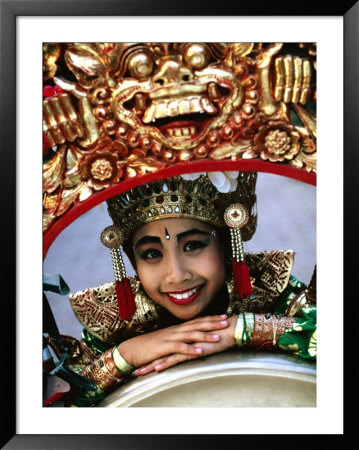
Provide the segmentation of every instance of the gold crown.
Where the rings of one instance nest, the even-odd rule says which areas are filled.
[[[234,192],[223,193],[219,192],[207,175],[202,175],[195,180],[188,180],[178,176],[142,185],[107,200],[109,214],[115,225],[121,229],[125,240],[129,239],[135,230],[144,224],[158,219],[178,217],[196,219],[207,222],[220,228],[225,225],[224,212],[231,203],[241,203],[248,211],[249,219],[242,231],[243,240],[249,240],[255,231],[257,218],[255,206],[256,202],[255,188],[257,176],[256,172],[239,172],[237,180],[237,187]]]

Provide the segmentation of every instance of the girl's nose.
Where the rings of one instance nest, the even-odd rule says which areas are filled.
[[[178,284],[184,281],[192,279],[192,274],[185,261],[180,256],[176,255],[172,255],[168,258],[166,266],[166,282],[173,284]]]

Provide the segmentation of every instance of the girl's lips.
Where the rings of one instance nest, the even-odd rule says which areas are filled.
[[[166,293],[166,294],[170,301],[177,305],[187,305],[195,301],[199,295],[204,285],[202,285],[185,291]]]

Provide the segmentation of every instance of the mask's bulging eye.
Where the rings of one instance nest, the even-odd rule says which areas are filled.
[[[210,60],[210,56],[208,48],[202,44],[191,44],[186,47],[184,51],[183,57],[186,64],[191,67],[195,69],[202,69],[208,64]]]
[[[138,52],[131,56],[128,62],[128,69],[131,75],[136,78],[144,78],[148,76],[152,73],[154,65],[153,59],[149,53],[145,52]]]

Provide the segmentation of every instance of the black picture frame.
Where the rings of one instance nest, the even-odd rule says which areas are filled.
[[[64,0],[0,0],[0,147],[2,232],[1,253],[4,262],[1,273],[1,280],[4,287],[2,306],[2,395],[1,448],[14,449],[84,448],[89,449],[99,448],[146,449],[218,448],[243,446],[249,439],[252,445],[257,440],[263,443],[273,438],[279,438],[274,435],[266,436],[259,434],[254,436],[243,434],[238,436],[233,429],[233,435],[211,435],[208,439],[202,435],[80,435],[50,434],[34,435],[20,435],[16,433],[16,313],[16,261],[17,247],[16,238],[17,220],[16,197],[17,190],[16,179],[16,144],[17,140],[16,119],[16,18],[22,16],[174,16],[297,16],[342,16],[344,20],[344,205],[345,212],[344,221],[344,264],[343,269],[345,292],[352,299],[350,285],[355,276],[355,262],[351,263],[351,255],[355,252],[358,230],[355,209],[354,180],[357,175],[359,153],[357,149],[359,115],[358,111],[359,71],[358,47],[359,37],[359,6],[356,0],[336,2],[310,1],[293,2],[279,1],[214,1],[162,0],[79,0],[75,2]],[[344,373],[353,373],[350,363],[351,342],[354,342],[355,315],[353,303],[345,304],[345,341],[344,357],[346,362]],[[344,434],[329,436],[335,446],[344,444],[335,441],[350,437],[354,427],[354,414],[349,414],[345,421]],[[295,445],[305,446],[309,441],[305,433],[295,437]],[[346,408],[350,408],[350,400],[347,396],[345,403]],[[311,436],[310,441],[315,438],[324,436]],[[59,432],[64,429],[59,423]]]

